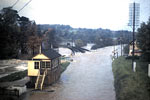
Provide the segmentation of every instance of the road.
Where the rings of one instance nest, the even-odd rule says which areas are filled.
[[[106,48],[99,49],[95,51],[83,53],[84,54],[78,53],[73,57],[73,59],[74,61],[69,65],[66,71],[62,74],[60,79],[59,82],[58,82],[52,86],[47,87],[45,90],[40,92],[29,92],[31,93],[27,95],[25,99],[30,100],[113,100],[117,99],[115,97],[114,85],[113,84],[114,82],[112,70],[112,61],[110,56],[112,53],[113,47],[104,47]],[[49,92],[48,91],[53,90],[55,91],[53,92]],[[47,91],[47,92],[43,92],[45,91]]]

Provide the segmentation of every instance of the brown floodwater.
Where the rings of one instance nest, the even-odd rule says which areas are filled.
[[[73,58],[73,62],[69,65],[67,69],[61,76],[59,81],[55,84],[46,88],[45,90],[41,91],[34,91],[27,93],[26,97],[23,99],[28,100],[115,100],[114,82],[112,70],[112,61],[110,56],[112,53],[113,47],[105,47],[107,48],[98,49],[98,50],[85,53],[81,54],[82,53],[77,53]]]

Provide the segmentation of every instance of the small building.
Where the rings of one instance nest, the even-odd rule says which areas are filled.
[[[137,47],[137,42],[135,40],[134,45],[134,55],[137,56],[141,56],[142,51]],[[134,41],[130,42],[129,47],[129,56],[132,56],[133,46],[133,42]]]
[[[50,49],[46,51],[42,51],[42,52],[38,54],[33,57],[32,58],[32,59],[28,61],[28,75],[30,78],[31,83],[34,84],[35,84],[35,89],[42,89],[43,87],[43,85],[49,85],[53,83],[59,79],[61,72],[60,64],[61,62],[60,63],[61,57],[60,59],[61,55],[55,51],[51,49]]]

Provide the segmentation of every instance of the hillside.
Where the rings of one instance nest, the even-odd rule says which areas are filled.
[[[132,33],[130,32],[125,30],[121,31],[113,31],[108,29],[104,29],[100,28],[96,29],[78,28],[72,28],[71,26],[67,25],[61,25],[57,24],[53,25],[45,24],[40,24],[42,25],[38,25],[38,30],[40,30],[42,35],[43,33],[44,35],[45,30],[49,29],[53,29],[55,30],[54,33],[56,40],[59,40],[60,44],[62,42],[75,42],[75,46],[76,45],[79,45],[76,42],[78,42],[80,39],[82,43],[83,41],[83,45],[82,46],[86,45],[88,43],[93,43],[97,45],[99,46],[97,47],[111,46],[109,45],[118,44],[121,42],[124,43],[129,43],[130,39],[131,41]]]

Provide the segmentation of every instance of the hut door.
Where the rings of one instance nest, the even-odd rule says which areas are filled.
[[[40,75],[43,75],[44,73],[44,68],[43,70],[44,64],[42,63],[45,63],[41,61],[40,64]]]
[[[41,64],[40,67],[40,75],[43,75],[44,73],[45,67],[46,69],[46,62],[45,61],[41,61],[40,64]]]

